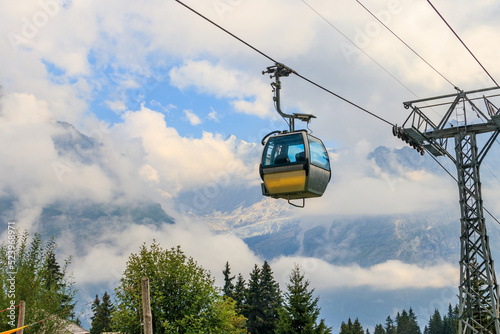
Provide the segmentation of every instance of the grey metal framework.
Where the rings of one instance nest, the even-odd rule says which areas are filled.
[[[405,102],[404,107],[412,110],[402,127],[395,127],[392,132],[423,154],[424,149],[435,156],[447,156],[455,163],[457,170],[457,179],[461,212],[459,310],[459,333],[500,333],[499,312],[499,291],[486,229],[480,178],[480,166],[489,150],[498,137],[500,129],[500,111],[490,100],[500,95],[483,96],[479,95],[499,89],[499,87],[490,88],[466,92],[462,91],[453,94]],[[483,112],[476,104],[477,100],[483,100],[485,107]],[[454,147],[448,147],[449,138],[454,138]],[[441,109],[445,107],[444,115]],[[425,108],[429,111],[424,113]]]

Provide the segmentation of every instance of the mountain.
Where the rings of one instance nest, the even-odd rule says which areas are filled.
[[[160,204],[149,201],[143,202],[127,203],[122,205],[97,203],[92,202],[82,203],[74,203],[62,202],[54,203],[44,208],[38,222],[43,235],[47,237],[53,235],[57,237],[64,231],[71,231],[72,235],[81,240],[87,240],[100,234],[103,227],[113,225],[120,229],[132,224],[160,226],[162,224],[174,224],[175,220],[163,210]]]

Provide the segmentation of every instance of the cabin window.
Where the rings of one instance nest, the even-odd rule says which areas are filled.
[[[293,134],[291,135],[271,137],[268,141],[264,152],[263,163],[263,167],[274,166],[278,166],[296,163],[305,163],[305,152],[302,134]]]
[[[311,164],[325,169],[330,171],[329,157],[327,152],[324,146],[320,140],[311,136],[308,136],[310,151],[311,160]]]

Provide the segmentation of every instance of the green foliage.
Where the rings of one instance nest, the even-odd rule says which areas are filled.
[[[385,326],[381,324],[376,324],[374,334],[421,334],[420,328],[418,324],[416,316],[411,307],[408,312],[404,309],[400,314],[398,311],[395,322],[389,315],[386,319]]]
[[[259,320],[261,317],[259,306],[259,296],[260,292],[259,288],[260,280],[260,268],[255,264],[254,268],[250,274],[250,276],[246,292],[245,304],[242,310],[242,314],[247,318],[247,327],[250,333],[255,333],[259,324]]]
[[[397,328],[396,328],[392,319],[389,315],[386,319],[385,330],[386,334],[396,334],[397,332]]]
[[[154,241],[150,248],[145,245],[141,246],[138,254],[131,254],[119,286],[116,290],[115,309],[113,316],[115,330],[124,333],[140,333],[141,313],[141,307],[140,284],[142,277],[148,277],[150,284],[150,296],[154,333],[238,333],[244,326],[244,318],[235,313],[235,303],[220,296],[219,291],[214,284],[214,280],[209,273],[200,266],[191,258],[186,256],[179,247],[168,250],[164,250]]]
[[[246,319],[241,315],[237,315],[235,309],[235,301],[228,297],[221,298],[218,298],[212,306],[201,314],[191,314],[186,316],[180,321],[175,324],[168,323],[165,327],[165,333],[202,333],[225,334],[243,334],[247,333],[246,328]]]
[[[364,334],[363,328],[362,327],[358,319],[356,317],[354,324],[349,317],[347,324],[344,322],[342,322],[340,332],[340,334]]]
[[[458,330],[458,308],[457,304],[454,308],[449,304],[447,313],[443,318],[436,308],[434,312],[430,318],[424,334],[456,334]]]
[[[318,305],[319,297],[313,297],[314,289],[309,291],[309,282],[300,271],[300,268],[297,264],[290,275],[290,284],[287,284],[287,292],[285,292],[285,302],[283,307],[279,312],[279,320],[276,332],[281,334],[304,333],[331,333],[331,329],[325,325],[324,320],[320,320],[320,324],[316,324],[320,311]],[[363,334],[361,329],[361,334]]]
[[[416,316],[410,307],[409,313],[404,309],[400,315],[399,311],[396,318],[396,334],[421,334],[420,329],[416,320]]]
[[[224,283],[223,291],[224,295],[228,297],[232,297],[234,289],[234,285],[232,282],[235,278],[235,276],[230,276],[231,273],[230,268],[229,262],[226,262],[225,268],[223,271],[224,279],[225,285]]]
[[[278,311],[282,303],[279,285],[275,280],[270,266],[267,261],[265,261],[260,272],[260,294],[259,307],[262,313],[261,325],[260,328],[259,333],[274,333],[278,319]]]
[[[247,318],[247,328],[250,333],[274,333],[278,319],[278,311],[281,306],[281,294],[279,289],[279,285],[274,279],[272,271],[266,260],[261,269],[256,264],[250,275],[249,283],[246,291],[245,300],[241,308],[242,312]],[[241,290],[238,286],[237,291]],[[239,281],[237,285],[241,283]]]
[[[448,311],[447,315],[444,316],[443,321],[443,334],[457,334],[458,330],[458,315],[459,311],[458,306],[457,304],[454,308],[449,303]]]
[[[382,325],[381,324],[377,324],[375,327],[374,334],[386,334],[386,333]]]
[[[97,295],[92,306],[93,315],[90,320],[92,320],[90,334],[99,334],[103,332],[108,332],[112,331],[112,318],[113,306],[110,300],[110,296],[105,292],[102,298],[102,303],[99,299]]]
[[[76,293],[72,277],[67,271],[72,259],[67,259],[62,268],[57,263],[55,254],[57,247],[53,237],[45,244],[38,233],[34,235],[33,240],[29,241],[29,235],[27,231],[21,234],[17,232],[9,235],[8,243],[0,245],[0,305],[11,306],[11,302],[17,306],[22,299],[26,302],[25,324],[31,324],[43,320],[43,322],[31,326],[23,330],[25,334],[45,332],[54,333],[59,329],[64,328],[64,320],[75,320],[74,314],[71,310],[75,307],[73,300]],[[0,317],[0,330],[2,331],[14,328],[13,323],[7,316],[11,312],[1,312]],[[16,311],[16,322],[17,326],[17,308]]]
[[[439,312],[436,308],[433,315],[430,318],[428,326],[429,334],[443,334],[443,321]]]
[[[233,294],[232,298],[236,303],[236,311],[241,314],[243,309],[245,305],[246,293],[246,283],[241,274],[241,273],[238,276],[237,281],[235,285]]]

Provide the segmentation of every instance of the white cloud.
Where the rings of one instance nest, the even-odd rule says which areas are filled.
[[[156,171],[159,182],[158,185],[163,191],[171,196],[176,196],[180,190],[186,191],[199,189],[205,185],[219,182],[217,175],[224,173],[233,180],[233,185],[240,184],[245,184],[252,179],[256,161],[249,166],[246,160],[255,153],[250,149],[237,148],[220,136],[205,132],[200,139],[183,137],[173,128],[168,127],[162,114],[154,111],[143,106],[140,111],[124,113],[124,123],[116,126],[116,133],[120,136],[117,140],[123,141],[123,137],[132,139],[136,138],[140,140],[141,146],[145,153],[144,162]]]
[[[89,284],[108,284],[115,288],[125,268],[129,256],[133,253],[138,253],[140,246],[144,243],[149,247],[155,239],[164,250],[180,245],[183,252],[187,255],[192,257],[205,269],[209,270],[219,282],[223,281],[222,271],[226,262],[230,262],[233,274],[240,272],[245,275],[255,263],[261,262],[241,239],[231,236],[217,235],[210,231],[206,225],[194,221],[184,220],[173,225],[166,224],[159,227],[139,225],[131,225],[120,231],[112,231],[112,233],[103,233],[101,238],[85,248],[82,256],[75,257],[72,265],[76,281],[82,285]],[[66,243],[61,247],[64,252],[72,252],[70,243]]]
[[[335,157],[331,160],[332,178],[322,198],[307,200],[306,208],[297,214],[306,217],[312,214],[363,215],[405,214],[438,209],[442,207],[452,207],[456,205],[456,184],[447,175],[439,174],[434,174],[428,171],[403,167],[397,160],[389,162],[396,172],[384,171],[380,169],[373,160],[368,160],[368,154],[375,148],[372,144],[361,140],[354,148],[337,151]],[[436,169],[440,168],[436,163]]]
[[[183,112],[186,117],[191,125],[196,126],[194,125],[198,125],[202,123],[200,118],[191,110],[184,110]]]
[[[149,165],[146,164],[141,167],[139,171],[140,176],[146,179],[151,181],[158,182],[159,180],[158,171]]]
[[[106,101],[106,104],[108,108],[109,108],[113,111],[119,113],[125,111],[127,108],[124,102],[122,101]]]
[[[174,67],[169,73],[171,84],[181,89],[185,89],[193,87],[201,93],[212,94],[219,98],[229,98],[237,111],[262,117],[270,115],[269,90],[268,86],[263,82],[252,77],[241,71],[228,69],[221,65],[213,65],[206,60],[198,61],[189,60],[179,67]]]
[[[17,198],[15,210],[19,216],[26,216],[23,212],[32,212],[37,211],[53,201],[64,198],[77,200],[82,198],[100,201],[109,200],[113,188],[113,184],[104,171],[94,164],[81,164],[76,157],[81,154],[91,154],[97,152],[84,152],[83,148],[75,147],[67,156],[61,156],[54,146],[53,138],[63,134],[67,134],[66,130],[53,119],[50,108],[51,104],[30,94],[21,94],[9,93],[2,97],[2,107],[0,113],[0,140],[3,159],[0,168],[1,191]],[[28,229],[37,217],[29,214],[33,219],[25,222]]]
[[[217,122],[221,121],[219,120],[219,116],[217,112],[211,107],[210,106],[211,111],[208,116],[208,118]]]
[[[271,262],[275,277],[280,278],[280,285],[284,286],[294,265],[298,264],[302,271],[311,282],[311,286],[321,290],[357,287],[368,287],[379,290],[417,289],[430,288],[440,288],[457,285],[459,277],[459,267],[448,263],[443,263],[433,266],[421,267],[417,265],[404,263],[396,260],[391,260],[365,268],[356,265],[346,266],[337,266],[316,258],[296,257],[282,257]]]
[[[137,252],[144,242],[148,247],[155,239],[165,250],[180,245],[187,255],[192,257],[204,268],[210,271],[220,285],[223,281],[222,271],[226,262],[230,263],[232,274],[242,273],[246,280],[255,263],[261,267],[263,260],[255,255],[241,239],[234,236],[216,234],[210,231],[206,225],[195,220],[184,219],[173,225],[166,224],[159,227],[139,225],[130,225],[122,230],[103,234],[92,244],[85,247],[82,255],[75,257],[73,261],[73,270],[78,284],[84,285],[90,283],[116,285],[124,270],[129,255]],[[368,267],[361,267],[357,265],[343,266],[333,265],[317,258],[294,256],[285,256],[269,261],[275,278],[283,289],[289,281],[289,276],[293,267],[297,264],[301,267],[301,271],[311,283],[311,287],[320,290],[327,290],[358,287],[367,287],[377,290],[420,289],[431,288],[442,288],[456,285],[459,277],[459,269],[457,265],[442,263],[431,266],[422,266],[391,260]],[[65,253],[71,253],[72,243],[61,240],[61,250]],[[72,237],[66,235],[61,237],[67,239]]]

